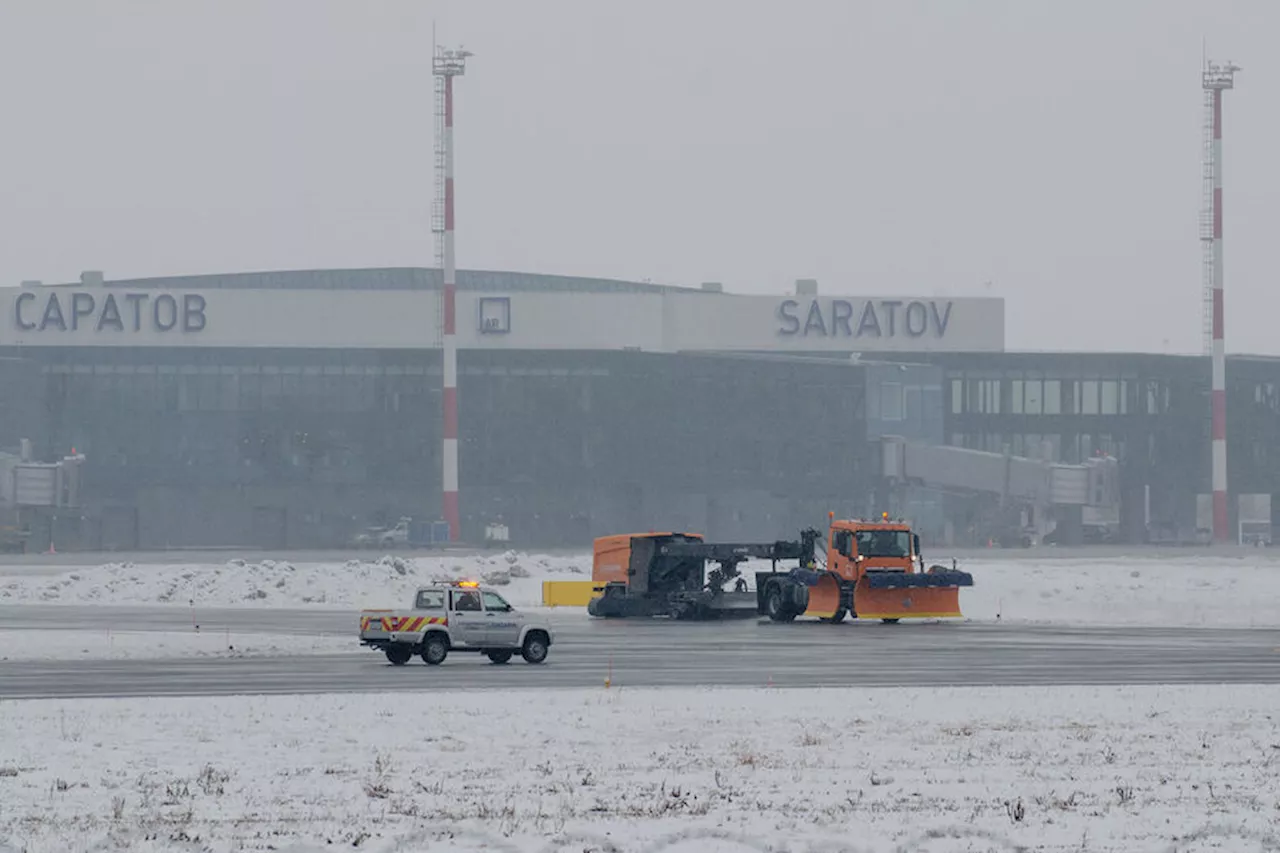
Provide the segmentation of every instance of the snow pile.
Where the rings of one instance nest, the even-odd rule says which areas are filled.
[[[78,567],[60,575],[0,578],[0,605],[24,602],[80,604],[166,604],[233,607],[252,606],[277,608],[314,607],[349,609],[408,606],[417,587],[437,580],[472,579],[492,584],[518,606],[540,606],[543,579],[590,579],[591,558],[569,558],[509,553],[485,555],[412,557],[385,556],[373,561],[352,560],[345,563],[294,563],[267,560],[254,564],[235,558],[223,564],[149,564],[113,563],[95,567]]]
[[[328,608],[335,609],[406,607],[418,586],[440,579],[477,579],[496,585],[515,606],[540,607],[543,580],[590,580],[590,554],[567,557],[511,553],[458,556],[388,557],[369,561],[306,563],[229,561],[223,564],[151,565],[116,564],[70,569],[59,575],[5,575],[7,567],[0,567],[0,605],[25,602],[79,604],[165,604],[204,607]],[[1243,627],[1280,626],[1280,560],[1263,555],[1232,558],[1203,555],[1085,559],[1027,556],[964,560],[957,566],[974,574],[975,587],[961,589],[960,600],[965,617],[974,621],[1035,622],[1086,625],[1136,625]],[[769,569],[768,562],[744,565],[744,573],[754,586],[754,571]]]
[[[345,653],[370,653],[352,637],[243,633],[225,629],[199,632],[92,630],[57,631],[0,630],[0,661],[61,660],[132,660],[188,657],[215,658],[273,657]]]
[[[992,849],[1165,851],[1200,833],[1210,836],[1193,849],[1270,849],[1256,840],[1274,832],[1280,777],[1274,770],[1280,735],[1280,686],[1206,689],[1193,687],[756,690],[625,690],[440,693],[432,696],[428,727],[420,703],[391,695],[8,702],[0,705],[0,845],[31,851],[173,849],[352,849],[375,851],[548,850],[695,851],[797,849],[913,850]],[[723,846],[707,840],[717,834],[749,842]],[[915,843],[931,835],[969,840]]]

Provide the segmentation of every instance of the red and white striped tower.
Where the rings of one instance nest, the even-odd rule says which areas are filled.
[[[454,238],[453,100],[453,78],[465,73],[465,59],[472,54],[463,50],[444,50],[437,48],[433,58],[433,73],[437,79],[437,91],[441,96],[438,110],[443,121],[438,125],[437,160],[443,191],[443,227],[439,254],[442,273],[442,402],[443,416],[442,499],[443,515],[449,526],[451,541],[457,541],[460,535],[456,315],[456,276]]]
[[[1240,69],[1229,61],[1226,65],[1206,62],[1202,75],[1202,85],[1205,95],[1207,150],[1204,176],[1208,217],[1201,236],[1205,243],[1205,283],[1209,298],[1206,307],[1210,314],[1212,374],[1211,396],[1212,422],[1211,443],[1212,475],[1213,539],[1218,542],[1231,541],[1228,502],[1225,380],[1223,261],[1223,197],[1222,114],[1223,92],[1234,87],[1234,72]]]

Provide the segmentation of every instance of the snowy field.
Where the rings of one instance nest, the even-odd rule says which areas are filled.
[[[1270,556],[1230,558],[1203,556],[1178,557],[1141,557],[1093,559],[1010,559],[986,562],[974,560],[963,567],[975,574],[974,587],[960,591],[964,615],[972,620],[1111,625],[1141,625],[1191,627],[1280,627],[1280,559]]]
[[[1266,837],[1280,822],[1280,687],[1183,688],[1087,688],[808,690],[605,690],[441,694],[430,699],[395,695],[0,702],[0,844],[28,851],[290,850],[451,851],[662,851],[684,853],[759,850],[955,850],[1132,851],[1273,849]],[[736,844],[709,841],[715,835],[738,838]]]
[[[390,556],[362,561],[304,563],[231,561],[214,564],[111,564],[72,567],[60,574],[31,573],[31,566],[0,566],[0,605],[20,603],[171,606],[352,609],[406,606],[418,586],[436,579],[457,578],[482,579],[495,584],[517,607],[539,607],[542,580],[590,580],[591,555],[573,557],[508,554],[402,557]],[[975,575],[975,586],[961,591],[961,607],[969,620],[1123,625],[1280,627],[1280,559],[1264,552],[1240,557],[1213,557],[1205,555],[1083,559],[1039,557],[1029,552],[1026,556],[1003,554],[997,559],[974,558],[958,564]]]

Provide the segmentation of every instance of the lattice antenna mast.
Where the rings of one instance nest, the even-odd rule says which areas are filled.
[[[434,143],[433,160],[433,197],[431,209],[431,227],[434,245],[434,266],[442,271],[444,262],[445,200],[445,183],[446,161],[445,138],[445,77],[435,72],[433,76],[434,88],[433,134]],[[439,62],[440,48],[435,46],[435,62]]]
[[[1213,539],[1220,542],[1229,541],[1226,428],[1223,257],[1223,159],[1222,140],[1223,92],[1234,88],[1234,74],[1241,68],[1228,61],[1224,66],[1207,60],[1202,71],[1205,113],[1203,178],[1205,202],[1201,223],[1203,258],[1205,331],[1212,364],[1211,406],[1212,410],[1211,458],[1212,464]]]
[[[451,541],[458,541],[460,534],[458,410],[456,326],[456,277],[454,235],[453,77],[464,75],[466,58],[473,54],[464,50],[441,49],[436,45],[433,55],[433,71],[436,95],[436,172],[438,209],[433,205],[433,229],[438,235],[437,258],[442,280],[440,309],[438,314],[441,318],[443,441],[442,472],[442,503],[444,519],[448,522]]]

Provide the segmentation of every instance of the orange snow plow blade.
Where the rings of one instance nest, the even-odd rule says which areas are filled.
[[[817,584],[808,590],[808,603],[804,615],[828,619],[834,616],[840,608],[840,587],[835,577],[828,575],[824,575],[819,579]]]
[[[965,572],[941,572],[934,574],[868,574],[859,579],[853,596],[857,619],[929,619],[962,617],[959,601],[959,587],[972,585],[972,577]]]

